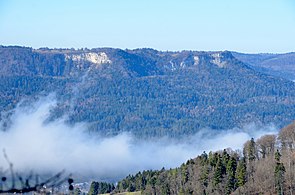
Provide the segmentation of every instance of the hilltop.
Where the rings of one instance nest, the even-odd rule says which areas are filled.
[[[230,51],[200,52],[196,51],[166,52],[149,49],[124,50],[111,48],[79,49],[52,49],[44,48],[36,49],[14,46],[0,46],[0,110],[9,111],[22,99],[33,99],[41,94],[45,95],[53,92],[57,93],[58,107],[52,112],[51,121],[67,114],[69,123],[88,122],[90,126],[90,131],[100,133],[104,135],[112,135],[125,131],[129,131],[139,136],[175,136],[192,134],[205,127],[218,130],[240,127],[251,122],[262,124],[272,123],[281,127],[291,122],[295,117],[295,83],[282,77],[274,76],[258,70],[251,65],[238,59]],[[0,119],[6,120],[3,114]],[[9,125],[9,120],[5,125]]]

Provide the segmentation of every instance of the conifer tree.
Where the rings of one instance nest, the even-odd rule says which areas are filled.
[[[90,188],[88,194],[89,195],[96,195],[100,193],[99,188],[99,183],[94,181],[93,181],[90,186]]]
[[[203,186],[206,188],[208,186],[208,182],[209,170],[207,166],[205,164],[202,168],[201,174],[200,177],[200,181],[201,181]]]
[[[238,187],[239,187],[243,186],[246,182],[246,164],[244,156],[238,163],[236,172],[237,186]]]
[[[211,151],[209,154],[209,160],[208,158],[210,166],[215,167],[217,163],[218,159],[218,155],[219,157],[218,153],[215,152],[214,155]]]
[[[250,161],[254,161],[256,158],[256,149],[255,144],[256,146],[254,139],[255,138],[251,138],[248,150],[248,160]]]
[[[229,160],[230,160],[230,156],[227,152],[226,149],[224,149],[222,155],[223,164],[226,168],[227,165]]]
[[[215,186],[221,182],[222,180],[223,174],[225,171],[222,161],[222,157],[221,159],[220,155],[218,155],[217,162],[215,170],[213,179],[213,183]]]
[[[275,154],[275,157],[276,163],[274,175],[275,175],[275,184],[276,190],[278,195],[282,195],[284,191],[283,190],[284,178],[285,168],[283,164],[283,163],[280,162],[281,155],[278,150],[277,150]]]
[[[228,162],[226,168],[227,178],[226,189],[226,193],[229,194],[233,191],[234,191],[235,187],[235,183],[236,181],[235,177],[236,167],[237,169],[236,159],[232,157],[231,157]]]

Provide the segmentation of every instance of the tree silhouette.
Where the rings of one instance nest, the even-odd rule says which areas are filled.
[[[9,169],[10,175],[9,177],[5,176],[4,172],[0,172],[1,181],[0,182],[0,194],[6,193],[14,193],[12,194],[19,193],[37,192],[42,193],[54,193],[53,191],[67,181],[69,185],[68,189],[70,191],[74,190],[73,184],[74,180],[72,179],[70,175],[65,176],[65,172],[64,170],[59,172],[53,176],[48,178],[43,181],[40,181],[40,176],[37,174],[33,174],[33,172],[32,172],[28,175],[30,176],[24,177],[15,172],[13,168],[13,163],[11,163],[5,151],[6,150],[3,150],[4,156],[9,165]]]

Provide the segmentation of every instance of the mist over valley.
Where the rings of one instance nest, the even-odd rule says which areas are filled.
[[[5,149],[15,167],[22,171],[33,169],[38,172],[55,172],[64,169],[86,180],[96,179],[106,181],[116,181],[131,173],[150,169],[173,168],[205,151],[215,151],[226,148],[242,149],[244,143],[251,138],[257,138],[264,134],[277,133],[280,128],[294,120],[295,83],[284,76],[280,77],[276,74],[268,74],[260,69],[255,69],[255,63],[250,64],[246,57],[245,62],[241,61],[228,51],[220,52],[198,52],[194,51],[166,52],[149,49],[124,50],[108,48],[86,49],[81,50],[16,47],[1,46],[0,50],[1,134],[0,139],[1,147]],[[1,167],[8,167],[4,158],[0,158]]]

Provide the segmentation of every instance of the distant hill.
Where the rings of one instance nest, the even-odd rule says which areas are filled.
[[[251,122],[264,124],[273,123],[281,127],[295,118],[295,83],[283,78],[276,77],[257,70],[250,65],[239,60],[230,52],[197,52],[193,51],[171,52],[165,52],[149,49],[124,50],[109,48],[103,48],[76,50],[72,49],[50,49],[46,48],[36,49],[21,47],[10,47],[0,46],[0,110],[5,111],[14,108],[17,102],[24,98],[31,99],[41,94],[56,92],[59,104],[58,108],[52,113],[52,120],[65,114],[69,115],[69,123],[84,121],[90,123],[90,131],[97,132],[106,135],[112,135],[124,131],[130,131],[139,136],[176,136],[196,133],[200,128],[207,127],[218,130],[239,127]],[[5,116],[1,115],[3,121]]]
[[[291,80],[295,81],[295,52],[283,54],[266,54],[268,53],[262,54],[246,54],[234,52],[232,52],[235,57],[240,60],[254,67],[259,71],[276,76],[285,78]]]

